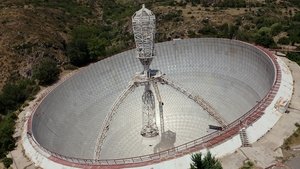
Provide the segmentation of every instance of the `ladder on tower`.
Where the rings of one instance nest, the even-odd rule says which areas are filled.
[[[189,98],[196,102],[199,105],[211,116],[221,125],[223,129],[227,126],[228,123],[226,121],[210,104],[198,95],[195,95],[190,92],[179,85],[163,76],[162,76],[160,77],[159,77],[162,84],[164,84],[164,83],[170,86],[176,90],[187,96]]]

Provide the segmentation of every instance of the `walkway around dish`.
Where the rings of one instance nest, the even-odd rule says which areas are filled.
[[[284,139],[290,136],[296,128],[295,125],[296,122],[300,123],[300,112],[294,109],[300,109],[300,67],[294,62],[292,62],[286,58],[281,58],[291,70],[294,81],[294,91],[290,105],[289,112],[288,114],[284,114],[281,118],[271,130],[264,136],[250,147],[243,147],[241,148],[233,154],[223,157],[221,160],[224,169],[233,169],[238,168],[242,166],[244,161],[248,159],[255,163],[255,165],[260,167],[267,168],[273,164],[280,163],[279,158],[284,156],[283,155],[280,147],[283,143]]]

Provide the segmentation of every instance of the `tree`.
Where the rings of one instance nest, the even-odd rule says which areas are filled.
[[[272,36],[276,36],[277,35],[281,32],[283,28],[281,24],[282,23],[274,23],[271,27],[271,31],[270,32]]]
[[[104,38],[94,38],[90,39],[88,43],[88,47],[90,58],[90,60],[96,60],[98,56],[105,56],[106,54],[106,46],[108,46],[108,41]]]
[[[67,55],[70,60],[70,64],[77,66],[83,66],[91,62],[96,61],[99,57],[102,58],[106,56],[107,52],[107,48],[110,44],[110,40],[114,38],[114,34],[118,34],[116,29],[109,26],[93,27],[81,26],[77,26],[72,32],[72,40],[67,46]]]
[[[13,135],[15,127],[15,121],[14,121],[17,117],[16,115],[12,113],[13,114],[8,115],[3,119],[1,120],[0,127],[0,159],[5,158],[8,152],[13,150],[15,147],[15,140],[13,137]]]
[[[34,95],[39,89],[39,88],[33,80],[27,79],[21,79],[13,83],[7,83],[3,88],[1,93],[0,94],[0,114],[5,115],[18,109],[21,104],[27,99]]]
[[[290,43],[290,39],[287,37],[282,37],[278,40],[278,44],[288,45]]]
[[[39,80],[39,83],[42,85],[49,85],[53,83],[57,80],[58,80],[59,74],[60,72],[56,61],[50,58],[42,58],[39,63],[35,65],[34,64],[33,71],[33,78]]]
[[[204,158],[202,158],[202,154],[200,153],[193,154],[191,158],[192,159],[192,163],[190,165],[190,169],[222,169],[221,163],[220,163],[218,159],[215,159],[209,151]]]
[[[298,53],[293,52],[289,52],[287,55],[287,58],[290,60],[296,62],[299,66],[300,64],[300,54]]]
[[[69,57],[70,61],[70,63],[76,66],[81,66],[85,65],[90,62],[90,57],[87,42],[86,40],[78,39],[73,41],[67,46],[67,56]]]
[[[12,165],[10,164],[13,164],[13,162],[12,158],[4,158],[2,161],[5,167],[8,168]]]
[[[276,43],[275,42],[270,34],[271,29],[267,27],[263,27],[259,29],[257,34],[255,36],[255,43],[256,43],[265,47],[276,47]]]
[[[294,15],[293,20],[296,21],[300,22],[300,12],[298,12]]]

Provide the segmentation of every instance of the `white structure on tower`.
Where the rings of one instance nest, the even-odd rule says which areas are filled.
[[[154,55],[155,55],[154,45],[155,33],[156,32],[155,27],[155,20],[156,22],[155,15],[149,9],[145,8],[144,4],[141,9],[135,13],[132,17],[132,23],[135,42],[136,44],[137,56],[140,60],[144,67],[144,71],[148,71],[152,60]]]

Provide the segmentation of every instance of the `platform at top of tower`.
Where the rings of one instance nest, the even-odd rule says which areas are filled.
[[[154,19],[155,21],[155,16],[152,11],[146,8],[144,4],[141,9],[135,12],[134,16],[133,14],[133,19],[148,18],[150,17],[150,19]]]

